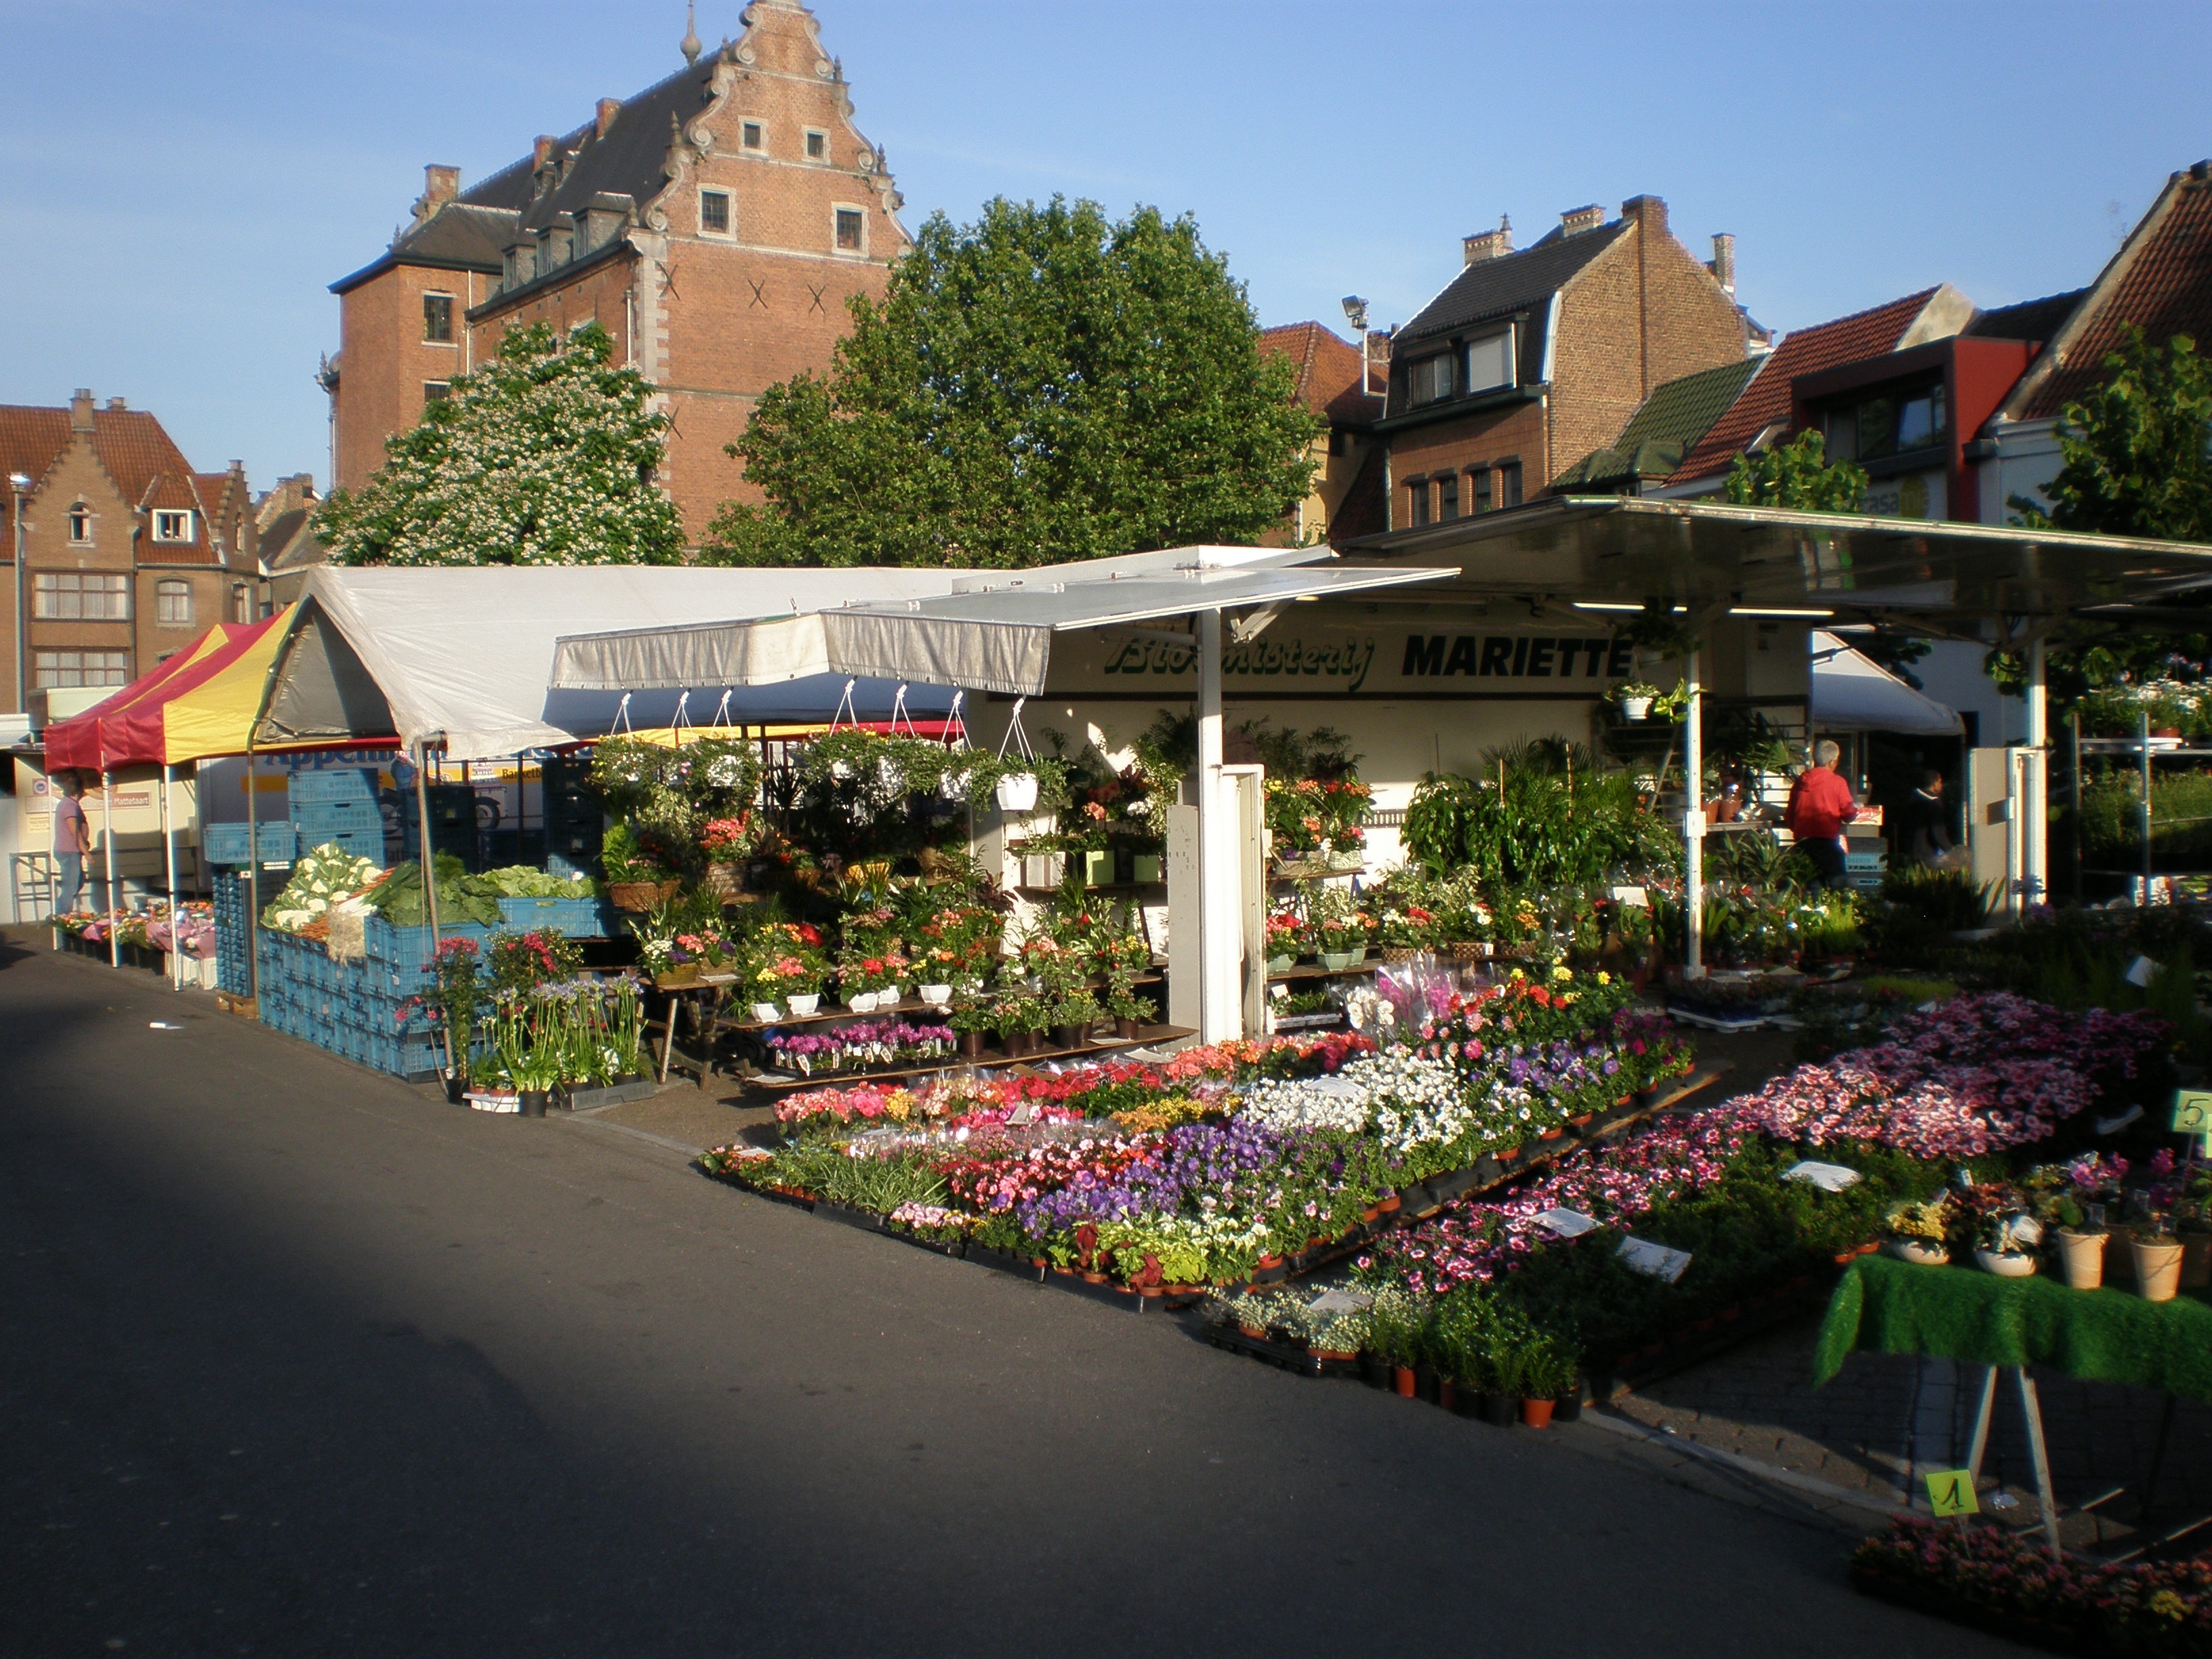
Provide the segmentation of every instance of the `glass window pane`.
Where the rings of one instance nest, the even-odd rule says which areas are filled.
[[[1470,393],[1515,384],[1512,356],[1513,331],[1510,329],[1470,343],[1466,349],[1467,369],[1466,389]]]
[[[1931,399],[1925,395],[1905,400],[1899,408],[1896,443],[1899,450],[1910,450],[1927,447],[1934,441],[1936,431]]]

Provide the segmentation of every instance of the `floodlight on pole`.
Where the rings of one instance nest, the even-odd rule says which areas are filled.
[[[15,577],[15,624],[14,642],[16,675],[16,713],[27,714],[29,680],[27,652],[27,583],[24,575],[27,543],[23,516],[25,499],[34,485],[32,478],[22,472],[10,473],[8,481],[12,495]]]
[[[1369,337],[1368,301],[1357,295],[1345,296],[1340,302],[1347,320],[1358,334],[1362,360],[1361,392],[1363,396],[1370,395]]]

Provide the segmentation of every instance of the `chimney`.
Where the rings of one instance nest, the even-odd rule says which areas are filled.
[[[1735,286],[1734,259],[1735,239],[1732,234],[1720,233],[1712,237],[1713,258],[1708,267],[1724,292],[1731,297],[1735,296]]]
[[[603,97],[597,104],[596,131],[598,137],[604,138],[622,106],[620,100]]]
[[[1622,204],[1622,217],[1637,222],[1650,234],[1656,236],[1668,234],[1668,228],[1667,207],[1663,199],[1655,196],[1641,195],[1628,199]]]
[[[456,167],[431,164],[425,167],[425,185],[422,193],[412,205],[413,223],[418,226],[432,216],[458,194],[460,170]]]
[[[111,411],[122,411],[127,409],[126,399],[119,395],[107,399],[106,408]]]
[[[1501,216],[1501,225],[1497,230],[1468,236],[1463,239],[1463,262],[1468,265],[1510,255],[1513,252],[1510,220],[1510,216]]]
[[[557,140],[552,136],[541,135],[535,139],[533,148],[533,170],[543,170],[556,150]]]
[[[1601,208],[1595,204],[1589,204],[1561,213],[1561,222],[1563,235],[1571,237],[1602,228],[1606,219]]]
[[[71,413],[71,428],[74,432],[88,433],[94,429],[94,401],[93,393],[89,388],[77,388],[73,394]]]

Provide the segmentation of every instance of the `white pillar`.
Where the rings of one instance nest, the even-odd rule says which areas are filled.
[[[182,988],[180,920],[177,885],[177,863],[172,794],[174,769],[165,762],[161,774],[161,830],[163,837],[172,937],[170,969],[173,988]]]
[[[2045,902],[2049,896],[2048,842],[2048,704],[2046,685],[2046,645],[2039,635],[2029,644],[2026,742],[2028,750],[2023,768],[2023,842],[2021,905]]]
[[[103,769],[102,776],[105,806],[103,831],[106,899],[108,933],[111,949],[111,964],[119,968],[119,940],[117,925],[118,905],[114,869],[115,807],[112,771]]]
[[[1686,977],[1693,980],[1704,977],[1702,924],[1703,879],[1701,855],[1705,822],[1702,805],[1702,693],[1700,683],[1700,653],[1693,648],[1686,659],[1686,771],[1684,829],[1686,848]]]
[[[1235,861],[1232,819],[1224,796],[1221,644],[1222,621],[1219,611],[1199,613],[1197,720],[1200,963],[1200,1042],[1215,1042],[1243,1035],[1239,979],[1242,942],[1237,920],[1241,885]]]

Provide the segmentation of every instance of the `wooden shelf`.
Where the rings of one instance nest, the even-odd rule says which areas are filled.
[[[879,1070],[840,1070],[805,1077],[755,1075],[743,1079],[748,1085],[776,1093],[815,1087],[845,1087],[890,1081],[972,1067],[1025,1066],[1087,1055],[1094,1055],[1195,1036],[1194,1029],[1164,1024],[1143,1026],[1137,1038],[1097,1038],[1079,1048],[1042,1050],[1012,1057],[999,1050],[988,1048],[977,1057],[956,1054],[908,1067]]]
[[[1362,976],[1373,972],[1384,964],[1380,957],[1370,957],[1359,964],[1339,969],[1329,969],[1316,964],[1295,966],[1287,971],[1268,975],[1267,982],[1273,983],[1304,980]]]

